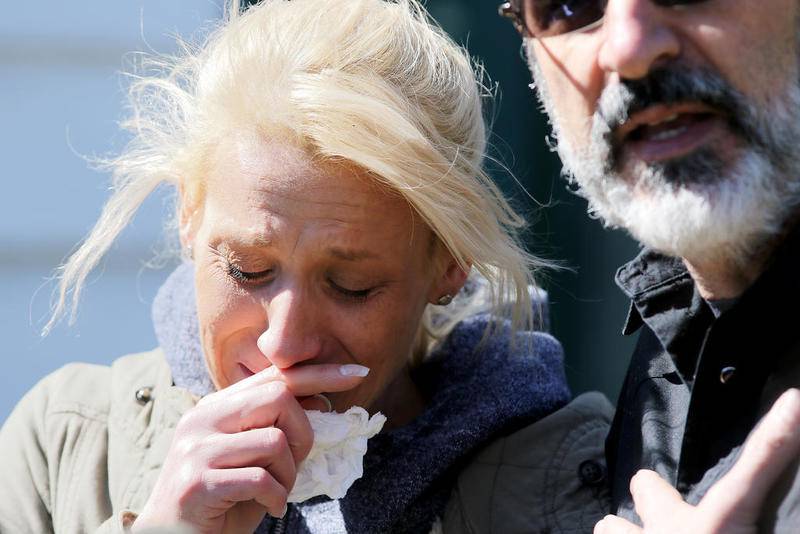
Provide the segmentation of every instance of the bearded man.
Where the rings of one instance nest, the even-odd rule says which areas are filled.
[[[608,226],[624,228],[645,246],[640,255],[617,272],[617,283],[632,301],[624,334],[639,334],[606,447],[615,517],[599,523],[596,531],[634,530],[630,522],[662,526],[699,502],[734,464],[749,433],[781,393],[800,384],[800,330],[791,306],[800,299],[800,2],[794,0],[515,0],[500,8],[521,30],[536,89],[551,122],[566,175],[589,202],[589,210]],[[762,531],[796,532],[800,523],[800,479],[795,461],[756,511]],[[664,492],[658,478],[639,469],[653,470],[681,494]]]

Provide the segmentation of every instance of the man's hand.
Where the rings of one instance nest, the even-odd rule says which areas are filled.
[[[643,529],[621,518],[611,515],[596,523],[594,534],[681,534],[696,533],[755,534],[762,506],[770,490],[789,463],[800,454],[800,390],[792,389],[783,393],[752,433],[746,442],[740,457],[730,471],[713,486],[697,506],[692,506],[684,502],[681,494],[653,471],[641,470],[631,479],[631,491],[637,513],[643,522]]]

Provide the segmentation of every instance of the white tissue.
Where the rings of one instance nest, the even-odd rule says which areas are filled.
[[[305,411],[314,432],[314,443],[310,452],[306,458],[299,466],[295,484],[288,498],[288,502],[302,502],[318,495],[326,495],[333,499],[342,498],[354,481],[363,476],[363,457],[367,450],[367,440],[380,432],[387,418],[379,412],[371,417],[364,408],[354,406],[344,413],[312,411]]]

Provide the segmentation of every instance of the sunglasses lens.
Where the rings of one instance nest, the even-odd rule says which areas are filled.
[[[600,20],[604,15],[606,0],[523,0],[522,13],[528,29],[532,35],[539,38],[564,34],[586,27]]]

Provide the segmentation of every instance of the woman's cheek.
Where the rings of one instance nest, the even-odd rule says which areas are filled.
[[[215,280],[213,284],[197,285],[197,309],[201,338],[206,361],[213,381],[218,388],[224,388],[242,378],[238,360],[248,351],[258,350],[255,342],[267,323],[263,310],[251,296],[240,290],[231,290],[229,285]]]

